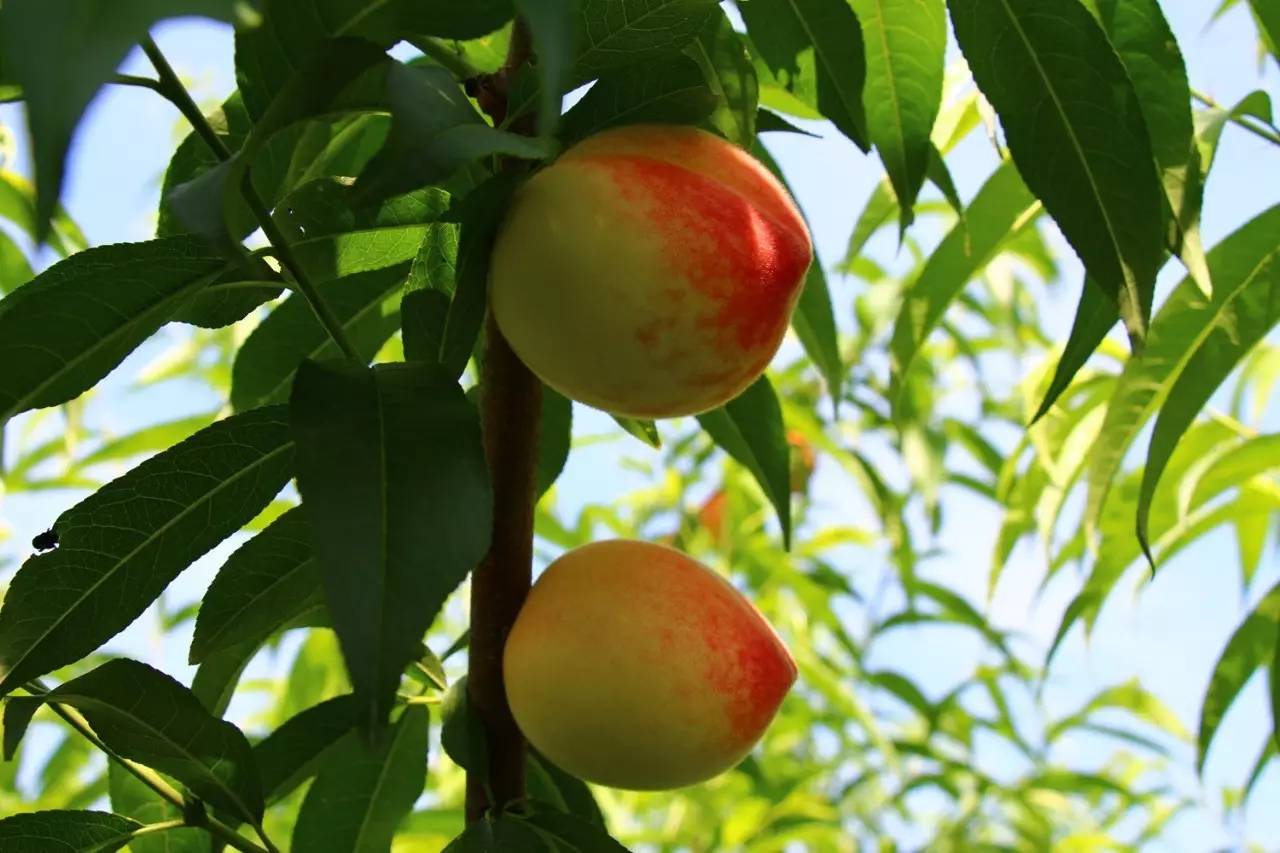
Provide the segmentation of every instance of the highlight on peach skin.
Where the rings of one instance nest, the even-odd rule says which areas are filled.
[[[516,353],[545,383],[573,399],[619,415],[656,418],[694,414],[717,407],[740,393],[762,373],[782,341],[813,256],[807,225],[783,186],[765,167],[740,148],[712,134],[689,127],[634,125],[600,133],[575,145],[519,189],[495,246],[491,269],[491,306],[495,319]]]
[[[736,765],[758,742],[796,678],[796,665],[780,639],[752,604],[721,576],[678,550],[630,539],[595,542],[568,552],[551,564],[536,582],[505,645],[504,670],[507,695],[515,719],[530,743],[563,769],[591,782],[624,789],[651,790],[676,788],[702,782]]]

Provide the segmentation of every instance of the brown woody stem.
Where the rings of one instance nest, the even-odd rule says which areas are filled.
[[[499,810],[525,797],[525,742],[510,712],[503,679],[502,660],[506,639],[529,591],[531,576],[538,432],[541,403],[541,384],[513,352],[490,315],[485,330],[486,346],[481,379],[481,412],[486,452],[494,494],[494,525],[490,550],[472,575],[468,694],[471,708],[485,726],[488,761],[487,780],[474,773],[467,776],[466,820],[477,821],[490,809]],[[516,22],[505,67],[487,83],[489,93],[499,95],[489,112],[497,122],[505,112],[506,79],[513,70],[528,60],[530,52],[529,36],[522,22]]]

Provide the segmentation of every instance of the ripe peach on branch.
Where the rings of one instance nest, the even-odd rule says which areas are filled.
[[[699,413],[717,407],[740,393],[762,373],[781,343],[813,255],[807,225],[781,183],[746,151],[712,134],[689,127],[639,125],[604,131],[575,145],[518,191],[495,246],[491,270],[491,305],[496,321],[515,352],[544,382],[569,397],[616,414],[643,417],[669,417]]]
[[[507,641],[504,658],[505,687],[514,718],[530,743],[558,765],[581,778],[613,787],[646,790],[675,788],[707,780],[741,761],[762,735],[797,676],[796,667],[788,651],[754,606],[725,579],[680,551],[631,539],[595,542],[569,552],[552,563],[534,585]]]

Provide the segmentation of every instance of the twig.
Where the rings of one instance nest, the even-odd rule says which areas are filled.
[[[1280,146],[1280,129],[1261,120],[1248,115],[1237,115],[1224,107],[1213,98],[1197,91],[1192,92],[1194,99],[1205,106],[1226,111],[1228,121],[1275,145]]]
[[[280,262],[295,282],[297,291],[304,297],[329,335],[346,356],[357,363],[363,361],[348,337],[341,322],[320,295],[293,251],[292,247],[277,226],[267,205],[253,187],[247,173],[241,187],[244,198]],[[208,121],[152,38],[148,35],[141,43],[142,49],[155,68],[159,77],[155,90],[172,103],[191,124],[195,131],[222,163],[232,158],[233,154]]]
[[[74,708],[51,700],[44,703],[71,727],[109,758],[135,777],[162,798],[185,813],[187,804],[182,794],[169,785],[156,771],[121,756],[102,741],[92,729],[87,720]],[[225,843],[244,853],[274,853],[274,845],[264,848],[243,837],[228,825],[212,817],[206,817],[200,826]],[[49,692],[39,681],[34,680],[24,685],[26,690],[36,696],[43,696]],[[183,820],[182,825],[193,825]]]

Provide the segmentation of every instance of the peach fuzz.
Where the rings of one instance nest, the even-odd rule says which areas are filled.
[[[602,132],[573,146],[519,189],[496,241],[490,275],[490,304],[498,325],[519,357],[547,384],[571,398],[615,414],[653,418],[694,414],[717,407],[740,393],[761,374],[780,346],[813,255],[808,227],[782,184],[746,151],[716,136],[690,127],[637,125]]]
[[[719,574],[680,552],[658,544],[612,539],[574,549],[553,562],[535,583],[508,639],[504,656],[506,691],[515,720],[530,743],[563,769],[581,778],[612,787],[639,790],[671,789],[704,781],[738,764],[761,737],[797,676],[794,660],[756,608]]]

